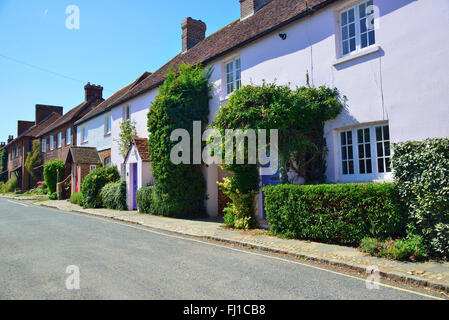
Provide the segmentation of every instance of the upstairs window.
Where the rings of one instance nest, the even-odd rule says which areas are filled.
[[[88,130],[87,126],[86,126],[82,128],[82,142],[84,143],[88,141]]]
[[[61,148],[62,146],[62,132],[59,132],[57,136],[57,148]]]
[[[54,150],[54,136],[52,136],[54,135],[50,136],[50,150]]]
[[[368,1],[363,1],[354,6],[348,8],[341,12],[340,13],[340,26],[341,48],[341,55],[344,56],[375,44],[374,12],[373,5],[373,0]]]
[[[241,87],[241,63],[240,58],[237,58],[231,61],[230,61],[225,64],[226,80],[226,94],[228,95],[230,94]]]
[[[125,121],[130,120],[130,106],[128,105],[124,107],[123,108],[123,120]]]
[[[47,150],[47,139],[43,139],[42,142],[42,151],[44,154]]]
[[[341,173],[343,176],[358,175],[363,176],[373,174],[383,174],[392,172],[391,165],[391,155],[389,129],[389,125],[377,125],[365,127],[357,128],[348,131],[340,132],[340,155]]]
[[[105,128],[104,132],[106,136],[107,135],[111,133],[112,123],[112,117],[113,116],[109,115],[107,117],[106,115],[105,122]]]
[[[70,145],[71,143],[71,128],[68,128],[66,131],[66,146]]]

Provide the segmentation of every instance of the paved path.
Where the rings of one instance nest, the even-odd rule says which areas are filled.
[[[113,221],[84,215],[72,214],[10,200],[0,199],[0,299],[431,299],[434,295],[424,291],[382,283],[379,289],[368,290],[364,279],[318,267],[309,263],[286,259],[255,251],[220,245],[214,243],[118,223]],[[66,269],[68,265],[76,265],[80,271],[80,290],[67,290],[65,284],[67,278]]]

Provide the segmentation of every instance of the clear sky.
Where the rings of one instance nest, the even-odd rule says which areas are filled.
[[[68,0],[0,0],[0,141],[6,141],[9,135],[17,135],[17,120],[26,120],[33,121],[35,104],[63,105],[65,113],[83,101],[84,97],[84,84],[88,82],[103,85],[105,98],[130,83],[145,71],[155,71],[181,51],[181,22],[186,17],[203,20],[207,25],[207,36],[239,18],[239,0]],[[80,11],[80,28],[71,30],[66,28],[66,8],[70,5],[77,5]]]

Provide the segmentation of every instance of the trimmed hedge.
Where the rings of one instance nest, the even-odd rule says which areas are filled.
[[[404,235],[407,217],[400,202],[397,188],[395,184],[371,183],[363,184],[341,184],[319,185],[288,185],[268,186],[264,188],[267,219],[270,225],[270,230],[275,234],[283,237],[309,240],[337,244],[358,245],[364,237],[371,237],[381,239]]]
[[[63,180],[64,174],[65,165],[63,161],[60,159],[56,159],[51,161],[50,161],[45,164],[43,173],[45,182],[49,189],[49,193],[52,194],[56,192],[56,188],[57,182],[61,182]],[[58,176],[57,170],[59,170],[59,174]],[[59,178],[59,181],[57,181],[57,178]]]
[[[128,209],[127,205],[126,196],[126,181],[122,180],[122,181],[115,183],[110,183],[104,186],[101,191],[100,195],[104,206],[109,209],[117,210],[121,210],[123,211]]]
[[[139,212],[142,213],[153,213],[152,210],[153,199],[154,193],[154,187],[152,186],[147,186],[149,187],[142,188],[137,191],[136,196],[136,200]]]
[[[421,141],[416,141],[394,144],[394,151],[392,161],[395,176],[401,197],[406,204],[409,213],[418,233],[423,237],[432,254],[449,260],[449,138],[434,138]]]
[[[94,170],[86,176],[82,184],[81,191],[83,195],[83,208],[101,208],[103,204],[102,198],[100,194],[101,190],[106,184],[119,181],[120,175],[116,167],[101,167]]]

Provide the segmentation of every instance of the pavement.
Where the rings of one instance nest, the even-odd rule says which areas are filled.
[[[397,300],[442,299],[446,297],[428,291],[388,282],[384,280],[367,285],[365,277],[324,268],[310,262],[219,243],[186,236],[181,233],[205,236],[209,234],[236,239],[246,236],[248,242],[266,237],[262,235],[253,235],[222,229],[219,223],[170,219],[138,214],[134,212],[117,212],[106,210],[84,210],[70,205],[65,201],[52,201],[44,204],[60,209],[55,210],[27,202],[0,198],[0,299],[186,299],[193,300],[214,299],[218,300],[239,299],[248,300],[283,299],[287,300],[308,299],[380,299]],[[112,217],[135,224],[126,223],[102,217]],[[151,224],[153,228],[146,228],[137,224]],[[277,241],[269,236],[274,246]],[[79,290],[76,282],[79,278]],[[73,213],[80,211],[86,214]]]

